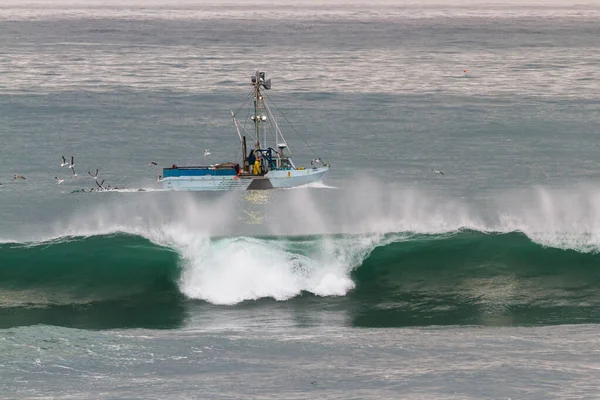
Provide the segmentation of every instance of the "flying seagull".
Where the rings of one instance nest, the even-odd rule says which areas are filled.
[[[63,183],[64,181],[64,179],[57,177],[55,177],[55,179],[59,185]]]
[[[72,171],[74,177],[77,177],[78,176],[74,169],[74,156],[71,156],[71,162],[69,166],[69,167]]]
[[[24,176],[20,175],[14,175],[14,180],[21,179],[21,180],[25,180],[26,178]]]
[[[157,163],[155,161],[151,161],[149,165],[150,166],[157,166]]]
[[[208,149],[204,149],[204,155],[205,157],[211,155],[210,150]]]
[[[67,162],[65,157],[63,156],[61,156],[62,160],[61,165],[61,167],[67,167],[70,165]]]
[[[89,170],[88,173],[89,175],[96,180],[98,179],[98,169],[96,169],[95,174],[91,174],[91,173]]]
[[[444,175],[443,171],[438,170],[434,169],[433,172],[439,174]]]

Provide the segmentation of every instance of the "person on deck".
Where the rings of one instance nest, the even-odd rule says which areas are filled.
[[[253,169],[253,174],[258,175],[260,175],[261,171],[260,162],[260,158],[256,158]]]

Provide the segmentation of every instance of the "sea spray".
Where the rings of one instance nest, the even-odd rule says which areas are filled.
[[[148,193],[142,197],[138,194],[119,194],[92,208],[78,207],[70,217],[55,223],[51,237],[66,236],[85,236],[120,232],[143,236],[161,245],[173,245],[184,244],[198,236],[205,237],[231,232],[231,226],[235,221],[235,209],[233,196],[224,194],[218,198],[212,197],[199,199],[188,193]]]
[[[563,249],[570,249],[582,252],[598,252],[600,248],[600,188],[588,185],[580,185],[570,190],[562,189],[551,189],[540,187],[504,193],[497,198],[494,204],[496,220],[490,224],[490,230],[498,232],[522,232],[535,242],[545,246]]]
[[[26,238],[3,234],[5,241],[45,241],[64,236],[89,236],[120,232],[143,236],[162,245],[184,246],[197,236],[205,238],[219,236],[270,236],[409,233],[434,234],[470,230],[493,233],[522,232],[543,245],[591,251],[600,247],[600,189],[592,186],[582,186],[569,190],[551,189],[542,187],[518,189],[500,192],[489,198],[452,198],[428,189],[383,183],[373,179],[360,179],[346,183],[338,190],[302,188],[287,190],[208,194],[204,193],[120,193],[93,195],[65,205],[73,210],[68,216],[55,221],[50,231],[45,225]]]

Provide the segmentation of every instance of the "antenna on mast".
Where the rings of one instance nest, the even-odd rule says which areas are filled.
[[[261,72],[257,71],[254,75],[251,76],[251,82],[253,86],[257,89],[261,87],[265,88],[266,90],[270,90],[271,88],[271,80],[269,77],[268,81],[265,76],[265,72]]]

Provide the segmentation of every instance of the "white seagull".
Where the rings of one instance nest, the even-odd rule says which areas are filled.
[[[210,150],[208,149],[204,149],[204,157],[211,155]]]
[[[74,177],[77,177],[78,176],[74,169],[74,156],[71,156],[71,162],[69,166],[69,167],[72,171]]]
[[[157,163],[155,161],[151,161],[149,165],[150,166],[157,166]]]
[[[89,170],[88,173],[89,175],[96,180],[98,179],[98,169],[96,169],[95,174],[91,174],[91,173]]]
[[[444,175],[443,171],[438,170],[434,169],[433,172],[439,174]]]
[[[64,156],[60,157],[62,158],[61,167],[67,167],[70,165],[67,162],[65,157]]]
[[[55,179],[59,185],[63,183],[64,181],[64,179],[57,177],[55,177]]]

